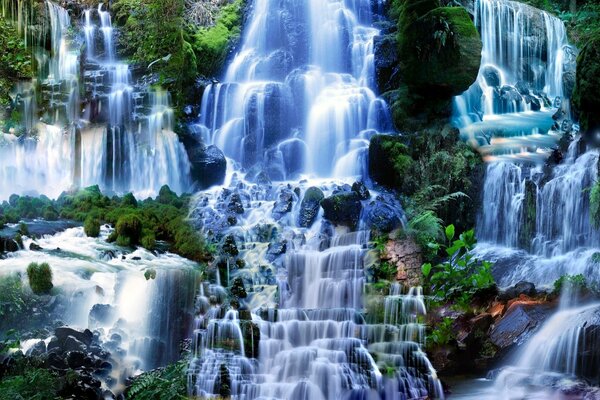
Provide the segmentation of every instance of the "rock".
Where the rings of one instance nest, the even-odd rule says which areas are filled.
[[[272,215],[275,220],[279,220],[287,213],[291,212],[293,204],[294,196],[293,192],[289,189],[285,189],[280,192],[278,197],[275,202],[274,207],[272,211]]]
[[[380,92],[382,93],[393,88],[395,84],[393,80],[394,76],[398,73],[398,66],[399,62],[398,57],[397,42],[394,34],[390,34],[388,35],[379,35],[375,37],[373,42],[374,50],[374,54],[376,82]]]
[[[7,252],[15,252],[19,250],[19,245],[15,239],[11,237],[4,237],[0,236],[0,253]]]
[[[315,220],[318,214],[320,207],[320,202],[324,199],[324,195],[320,188],[315,187],[311,187],[306,190],[303,199],[300,206],[299,217],[299,226],[307,228],[311,227]]]
[[[527,82],[520,80],[515,85],[515,87],[520,94],[524,96],[528,95],[530,94],[530,90],[529,85]]]
[[[62,345],[62,350],[67,352],[80,351],[82,352],[85,351],[86,347],[83,343],[74,337],[72,336],[68,336],[64,341]]]
[[[220,149],[213,145],[205,147],[201,143],[196,143],[192,148],[186,148],[191,166],[191,175],[200,190],[206,189],[212,186],[218,185],[223,183],[226,175],[227,162],[223,153]]]
[[[236,214],[242,214],[244,213],[244,209],[240,195],[237,193],[233,193],[230,197],[227,206],[228,211],[232,212]]]
[[[579,54],[577,61],[576,77],[575,86],[573,91],[572,102],[579,116],[580,125],[582,132],[587,133],[586,137],[590,140],[596,139],[592,134],[596,130],[600,128],[600,96],[597,94],[600,93],[600,33],[597,31],[585,45]],[[593,142],[597,145],[597,139]]]
[[[47,351],[47,347],[45,342],[41,340],[37,342],[27,351],[26,355],[32,357],[38,357],[46,353]]]
[[[55,353],[50,353],[46,361],[46,365],[50,368],[52,369],[61,370],[67,369],[67,365],[65,361],[59,354]]]
[[[500,72],[497,68],[491,65],[486,65],[482,70],[482,74],[488,86],[495,87],[499,87],[501,83]]]
[[[34,251],[41,251],[42,249],[42,247],[37,244],[38,243],[32,242],[29,247],[29,250]]]
[[[224,238],[223,243],[221,250],[222,252],[232,257],[236,257],[239,253],[239,252],[235,239],[233,235],[228,235]]]
[[[525,295],[529,297],[536,296],[537,292],[534,284],[529,282],[520,282],[515,285],[507,289],[502,293],[500,294],[499,299],[503,301],[506,301],[517,298],[521,295]]]
[[[287,250],[287,240],[282,240],[284,241],[271,243],[268,246],[266,258],[270,261],[273,261],[278,257],[284,254]]]
[[[519,346],[526,342],[534,331],[543,323],[550,314],[553,308],[550,304],[534,301],[527,301],[519,300],[510,305],[506,313],[500,320],[496,322],[490,333],[490,339],[492,343],[502,350],[507,351],[515,346]]]
[[[324,218],[336,225],[345,226],[353,230],[357,228],[362,209],[362,205],[360,201],[360,197],[354,192],[347,193],[339,193],[331,196],[321,201],[321,205],[324,210]]]
[[[73,329],[68,327],[60,327],[55,329],[54,335],[55,335],[59,342],[64,342],[70,336],[87,346],[91,345],[93,338],[93,333],[87,329],[82,332]]]
[[[385,245],[384,251],[381,255],[382,260],[386,261],[396,266],[397,274],[395,278],[410,287],[420,286],[422,282],[421,266],[423,262],[421,249],[415,241],[411,238],[407,238],[402,240],[389,240]]]
[[[500,302],[494,302],[488,310],[488,312],[493,318],[497,318],[502,316],[503,315],[506,308],[505,304],[504,304]]]
[[[245,298],[247,297],[247,293],[245,288],[244,283],[241,277],[237,277],[233,279],[232,285],[230,290],[231,294],[239,299]]]
[[[369,191],[363,182],[354,182],[351,188],[351,190],[357,194],[361,200],[367,200],[371,197]]]
[[[82,367],[85,366],[85,362],[86,356],[84,352],[80,351],[69,351],[67,355],[66,360],[68,366],[73,369],[77,369]]]
[[[95,304],[90,311],[89,316],[89,323],[91,327],[111,325],[114,322],[116,314],[115,313],[116,311],[114,307],[108,304]]]
[[[367,225],[372,229],[382,233],[388,233],[398,228],[402,227],[403,212],[400,203],[390,196],[378,196],[375,200],[369,203],[366,208]]]
[[[568,99],[572,97],[572,96],[576,81],[576,72],[574,71],[565,71],[563,74],[562,81],[563,91],[564,97]]]

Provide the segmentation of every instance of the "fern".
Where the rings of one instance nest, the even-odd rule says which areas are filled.
[[[159,369],[147,372],[135,378],[132,384],[127,391],[127,399],[136,400],[183,400],[188,399],[187,394],[187,369],[188,361],[184,359],[179,361],[164,368]]]

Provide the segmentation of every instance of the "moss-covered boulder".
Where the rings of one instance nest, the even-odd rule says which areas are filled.
[[[573,104],[578,112],[582,131],[590,133],[600,128],[600,95],[600,31],[594,37],[587,42],[581,51],[578,58],[577,63],[576,81],[572,99]]]
[[[335,225],[338,226],[345,226],[353,230],[357,228],[362,208],[360,197],[354,192],[345,192],[341,193],[335,194],[321,201],[321,205],[324,210],[324,217]]]
[[[407,29],[403,30],[402,35],[399,39],[400,52],[405,80],[409,87],[421,93],[426,92],[436,96],[453,96],[462,93],[476,80],[481,60],[482,43],[478,32],[466,10],[461,7],[440,7],[430,11],[410,23]]]

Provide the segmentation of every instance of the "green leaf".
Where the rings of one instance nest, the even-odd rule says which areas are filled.
[[[450,241],[454,238],[455,232],[455,228],[453,224],[447,226],[445,231],[448,241]]]
[[[422,272],[425,277],[428,277],[431,272],[432,266],[430,263],[427,263],[422,265]]]

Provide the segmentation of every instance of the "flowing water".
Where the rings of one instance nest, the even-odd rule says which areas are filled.
[[[167,93],[152,91],[133,82],[130,66],[116,58],[115,34],[109,13],[100,5],[98,9],[85,11],[82,21],[72,21],[66,9],[48,0],[42,10],[26,2],[14,3],[3,1],[1,11],[7,18],[15,20],[23,36],[35,41],[36,79],[17,88],[19,109],[24,118],[25,132],[11,132],[0,135],[0,198],[7,198],[11,194],[43,194],[54,197],[73,186],[83,187],[97,184],[105,191],[120,193],[132,192],[143,198],[157,193],[161,186],[167,184],[178,193],[191,190],[189,161],[183,145],[173,131],[173,116]],[[73,35],[70,29],[81,24],[83,40]],[[46,22],[48,26],[36,24],[36,18]],[[49,50],[43,50],[46,42],[50,43]],[[82,44],[86,50],[81,52]]]
[[[524,159],[538,162],[545,158],[560,136],[551,117],[559,107],[563,107],[568,110],[568,95],[564,89],[563,77],[565,73],[574,71],[575,50],[569,46],[564,23],[558,18],[519,2],[502,0],[475,0],[475,22],[481,34],[483,46],[481,67],[477,81],[463,94],[454,99],[454,122],[461,130],[462,137],[477,146],[486,160],[505,160]]]

